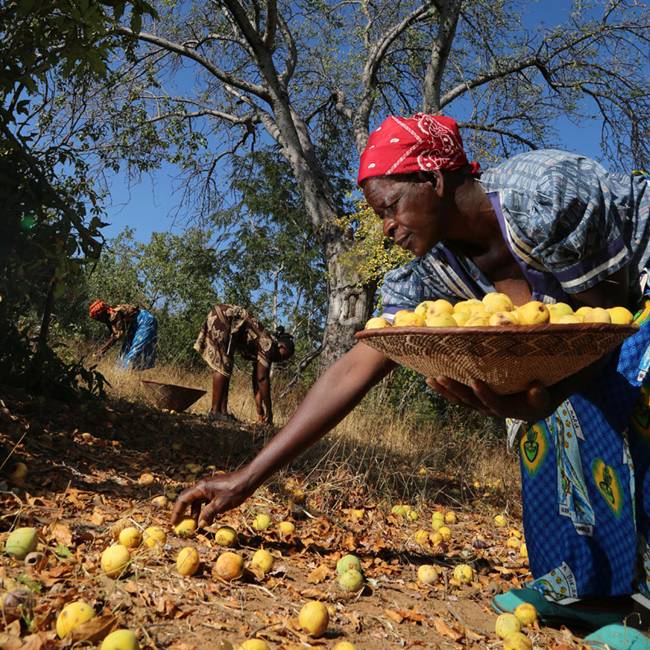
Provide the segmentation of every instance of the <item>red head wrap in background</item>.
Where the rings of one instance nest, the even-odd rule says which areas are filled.
[[[104,301],[99,299],[92,302],[89,307],[89,316],[94,319],[108,311],[109,305]]]
[[[468,163],[457,124],[451,117],[418,113],[410,118],[389,116],[369,137],[366,147],[361,155],[358,179],[359,184],[368,177],[411,173],[423,171],[444,170],[451,171],[470,166],[472,175],[478,176],[480,167],[476,162]]]

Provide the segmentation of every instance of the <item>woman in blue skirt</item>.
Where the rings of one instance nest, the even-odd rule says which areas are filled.
[[[142,370],[151,368],[155,365],[157,338],[157,321],[151,312],[134,305],[122,304],[112,307],[102,300],[94,300],[89,307],[89,314],[90,318],[106,324],[109,330],[109,338],[96,355],[101,356],[118,341],[122,340],[122,347],[117,361],[118,365],[126,369]]]
[[[383,221],[384,234],[415,255],[415,260],[387,274],[382,287],[383,316],[389,321],[398,310],[413,309],[424,300],[445,299],[453,303],[497,291],[508,295],[514,304],[565,302],[572,306],[643,308],[650,255],[650,185],[643,175],[610,174],[594,160],[559,150],[540,150],[519,154],[481,173],[478,164],[468,162],[455,121],[445,116],[418,114],[410,118],[389,117],[371,134],[361,158],[358,181],[369,204]],[[465,385],[445,377],[431,377],[430,386],[451,401],[478,409],[488,415],[509,418],[510,441],[520,452],[525,533],[533,578],[526,588],[497,596],[492,605],[499,611],[511,611],[522,602],[534,603],[542,621],[602,628],[589,638],[590,645],[618,650],[648,650],[650,639],[618,621],[644,625],[632,610],[650,605],[650,324],[649,309],[638,317],[639,330],[612,354],[552,387],[534,384],[519,394],[499,396],[481,381]],[[379,352],[360,342],[322,375],[287,424],[248,465],[231,473],[201,481],[178,497],[173,516],[177,521],[188,506],[202,506],[200,519],[208,523],[220,512],[239,505],[276,471],[334,427],[396,365]]]

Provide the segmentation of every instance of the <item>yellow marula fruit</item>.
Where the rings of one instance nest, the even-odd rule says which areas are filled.
[[[431,585],[437,582],[439,577],[438,572],[434,566],[430,565],[422,565],[418,568],[417,575],[418,581],[424,584]]]
[[[120,531],[118,538],[119,543],[129,549],[138,548],[142,542],[142,534],[136,527],[130,526]]]
[[[494,517],[494,522],[495,526],[500,527],[504,527],[507,525],[507,521],[505,517],[503,515],[499,514]]]
[[[373,329],[379,329],[392,326],[387,320],[382,317],[373,317],[368,320],[365,325],[364,329],[368,330]]]
[[[251,561],[251,565],[261,570],[264,574],[268,573],[271,569],[274,563],[274,558],[272,554],[268,551],[264,549],[258,549],[254,554]]]
[[[163,546],[166,542],[166,532],[159,527],[155,526],[147,527],[143,532],[143,541],[144,545],[150,548],[157,546]]]
[[[28,469],[26,464],[22,462],[17,462],[12,471],[8,474],[8,479],[10,483],[19,487],[23,485],[28,472]]]
[[[299,624],[302,629],[311,636],[315,638],[321,637],[327,629],[329,622],[329,614],[325,605],[318,601],[310,601],[301,608],[299,615]]]
[[[522,603],[515,608],[514,615],[522,626],[530,626],[537,620],[538,616],[535,606],[529,603]]]
[[[425,319],[425,325],[428,327],[458,327],[457,322],[451,314],[436,314],[432,315],[427,315]]]
[[[295,530],[295,526],[292,522],[288,521],[281,521],[278,526],[280,536],[286,538],[290,537],[294,534]]]
[[[467,300],[458,302],[454,305],[453,309],[453,313],[456,314],[466,312],[473,312],[479,310],[484,312],[484,305],[480,300],[476,299],[469,299]]]
[[[133,631],[126,629],[118,629],[106,636],[103,641],[100,647],[100,650],[139,650],[139,645],[135,634]]]
[[[356,646],[351,642],[347,641],[339,641],[333,648],[333,650],[356,650]]]
[[[520,547],[519,552],[520,557],[527,559],[528,557],[527,547],[526,542],[522,543]]]
[[[441,534],[438,532],[434,532],[429,535],[429,538],[430,542],[433,546],[437,546],[439,545],[443,542],[443,538]]]
[[[549,312],[549,321],[553,323],[557,322],[557,319],[563,316],[570,315],[574,314],[572,307],[566,303],[560,302],[546,305]]]
[[[436,519],[444,520],[446,514],[442,511],[437,510],[432,513],[432,521]]]
[[[256,515],[256,516],[252,524],[253,529],[260,532],[265,530],[269,527],[271,523],[271,519],[269,515],[265,513],[260,513]]]
[[[155,481],[155,477],[150,473],[146,472],[142,473],[137,482],[140,486],[144,486],[146,487],[152,485]]]
[[[547,306],[543,303],[539,301],[530,301],[516,309],[518,319],[521,325],[534,325],[546,323],[550,320],[550,313]]]
[[[451,511],[450,511],[445,514],[444,520],[446,524],[455,524],[457,521],[457,517],[455,512]]]
[[[168,500],[166,496],[164,495],[159,495],[151,499],[152,506],[153,505],[158,508],[165,508],[168,504]]]
[[[446,300],[442,299],[432,300],[422,302],[415,308],[414,313],[426,316],[434,316],[444,314],[449,314],[453,313],[453,305]]]
[[[101,558],[101,567],[106,576],[113,578],[118,578],[127,570],[131,560],[130,552],[127,547],[121,544],[114,544],[103,551]]]
[[[470,315],[463,325],[463,327],[481,327],[488,326],[489,324],[490,315],[486,312],[482,311],[476,311]]]
[[[514,310],[514,306],[509,296],[505,294],[497,292],[490,292],[483,297],[482,301],[484,308],[488,313],[507,312]]]
[[[16,529],[10,533],[5,543],[5,553],[14,557],[20,560],[24,560],[27,555],[35,550],[38,542],[38,534],[36,529],[31,527],[23,527]]]
[[[460,564],[455,566],[453,572],[453,576],[455,580],[462,584],[469,584],[473,581],[474,575],[474,571],[472,567],[466,564]]]
[[[522,632],[516,632],[506,636],[503,640],[503,650],[533,650],[533,644]]]
[[[362,573],[355,569],[349,569],[339,576],[338,583],[340,588],[348,592],[357,592],[363,587],[364,581]]]
[[[191,518],[185,518],[178,524],[174,528],[175,534],[181,537],[189,537],[193,535],[197,528],[197,525],[195,520]]]
[[[416,543],[423,546],[427,546],[429,542],[429,534],[427,530],[419,529],[414,535],[414,539]]]
[[[352,520],[355,521],[359,521],[363,518],[365,514],[365,510],[363,509],[351,509],[349,513]]]
[[[250,639],[243,642],[238,648],[238,650],[270,650],[270,646],[262,639]]]
[[[588,322],[587,319],[590,315],[592,308],[587,306],[582,306],[575,311],[575,315],[581,318],[584,322]]]
[[[65,606],[57,618],[56,625],[56,632],[59,638],[63,638],[69,634],[73,629],[91,619],[95,616],[94,609],[84,601],[75,601]]]
[[[605,308],[595,307],[590,310],[585,317],[584,322],[589,323],[603,323],[607,324],[611,323],[611,318],[610,314]]]
[[[634,316],[629,310],[624,307],[612,307],[607,310],[610,315],[611,323],[616,324],[627,325],[633,322]]]
[[[513,537],[511,537],[507,540],[506,545],[509,549],[510,548],[517,550],[521,547],[521,543],[520,539]]]
[[[566,314],[559,316],[555,321],[551,320],[551,323],[556,324],[579,324],[584,322],[582,318],[575,314]]]
[[[442,526],[437,531],[444,541],[448,541],[451,539],[452,535],[451,529],[446,526]]]
[[[419,516],[416,510],[408,510],[406,513],[406,518],[410,521],[414,521],[418,520]]]
[[[416,314],[415,312],[407,310],[400,310],[395,313],[393,322],[393,326],[398,327],[405,326],[424,326],[425,322],[424,314]]]
[[[436,519],[432,519],[431,526],[434,531],[437,531],[445,525],[445,522],[443,518],[434,518]]]
[[[227,551],[221,554],[216,561],[214,569],[217,575],[223,579],[228,581],[237,579],[241,577],[243,573],[244,563],[242,557],[236,553]]]
[[[520,539],[522,538],[522,534],[519,530],[515,528],[511,528],[509,531],[510,538],[511,537],[515,537]]]
[[[237,542],[237,532],[232,527],[228,526],[223,526],[218,528],[216,532],[214,537],[215,541],[218,545],[226,547],[230,547],[234,546]]]
[[[406,506],[400,504],[399,504],[392,506],[391,513],[398,516],[405,517],[407,511]]]
[[[499,638],[503,639],[509,635],[520,631],[521,625],[519,621],[515,615],[511,613],[502,613],[497,618],[495,624],[495,632]]]
[[[512,311],[493,312],[489,317],[488,324],[491,326],[502,326],[517,325],[519,324],[519,320],[516,312]]]
[[[200,560],[198,552],[192,547],[185,547],[180,550],[177,557],[176,564],[177,571],[184,576],[191,576],[195,574],[199,568]]]
[[[353,569],[361,572],[362,568],[360,559],[356,556],[352,554],[346,554],[338,560],[336,567],[336,571],[338,575],[341,575],[347,571]]]

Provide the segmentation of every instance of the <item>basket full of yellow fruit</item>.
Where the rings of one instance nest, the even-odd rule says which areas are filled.
[[[506,294],[494,292],[487,294],[482,300],[472,299],[452,304],[445,300],[424,301],[413,311],[404,310],[397,312],[392,325],[382,318],[372,318],[356,336],[366,344],[380,351],[397,363],[429,377],[446,376],[466,384],[476,379],[484,381],[498,394],[509,394],[524,390],[533,380],[549,386],[593,363],[618,345],[637,330],[632,313],[624,307],[614,307],[609,309],[582,307],[575,311],[566,303],[544,304],[534,300],[516,308]]]

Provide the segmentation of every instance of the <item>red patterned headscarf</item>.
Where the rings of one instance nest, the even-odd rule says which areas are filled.
[[[410,118],[390,116],[370,135],[365,149],[361,155],[358,177],[359,184],[368,177],[412,173],[422,171],[444,170],[453,171],[470,165],[472,176],[478,176],[481,167],[476,162],[468,163],[457,124],[451,117],[418,113]]]
[[[97,318],[109,310],[109,305],[104,301],[99,299],[92,302],[89,307],[89,314],[90,318],[95,319]]]

